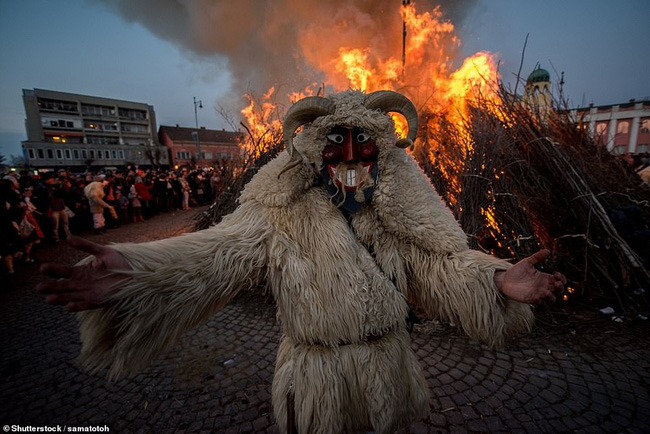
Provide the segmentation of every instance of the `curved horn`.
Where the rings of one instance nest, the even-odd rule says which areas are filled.
[[[300,158],[293,146],[293,136],[297,128],[302,125],[311,122],[317,118],[332,113],[334,109],[334,102],[324,97],[316,97],[307,97],[300,100],[291,106],[287,112],[283,124],[283,129],[285,145],[287,150],[291,156],[292,160]]]
[[[410,100],[397,92],[384,90],[374,92],[368,95],[365,100],[364,106],[369,109],[379,109],[386,113],[391,112],[396,112],[401,114],[406,118],[408,126],[408,133],[406,138],[399,139],[395,145],[401,148],[405,148],[412,146],[417,134],[418,122],[417,110]]]

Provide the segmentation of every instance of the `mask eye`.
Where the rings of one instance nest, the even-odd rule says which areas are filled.
[[[329,141],[336,144],[342,144],[344,141],[344,137],[342,134],[332,133],[326,136]]]
[[[370,135],[362,132],[358,134],[356,138],[358,143],[364,143],[370,140],[371,139]]]

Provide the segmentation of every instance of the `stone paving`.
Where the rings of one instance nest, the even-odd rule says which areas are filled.
[[[59,307],[47,306],[33,288],[40,278],[37,265],[21,265],[18,276],[9,281],[4,276],[0,291],[1,352],[0,423],[4,425],[108,427],[111,432],[193,433],[202,432],[228,433],[277,432],[272,412],[270,391],[275,357],[281,332],[269,297],[252,290],[239,297],[203,325],[187,333],[181,341],[136,377],[108,383],[101,375],[88,375],[74,364],[80,348],[76,319]],[[467,432],[523,432],[650,433],[650,342],[647,324],[618,324],[592,311],[544,310],[534,334],[509,343],[504,350],[495,351],[456,333],[453,328],[426,321],[412,333],[412,345],[422,364],[431,392],[430,413],[424,420],[411,425],[410,433]],[[145,223],[131,224],[100,235],[84,235],[101,243],[158,239],[181,233],[189,227],[196,210],[157,215]],[[38,248],[33,256],[42,262],[49,258],[73,264],[82,256],[64,244]]]

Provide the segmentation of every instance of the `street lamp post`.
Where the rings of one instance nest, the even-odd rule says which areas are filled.
[[[201,100],[196,101],[196,97],[193,97],[194,108],[195,114],[195,118],[196,132],[195,141],[197,149],[197,153],[196,157],[197,165],[200,164],[198,163],[201,158],[201,149],[200,145],[199,132],[198,115],[197,108],[203,108]]]

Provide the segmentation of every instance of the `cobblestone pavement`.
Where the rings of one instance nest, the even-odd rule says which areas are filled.
[[[76,319],[59,307],[47,306],[33,288],[40,279],[36,265],[22,265],[17,278],[3,282],[0,297],[1,351],[0,424],[8,425],[108,426],[111,432],[210,432],[225,433],[248,432],[277,432],[272,414],[270,390],[280,329],[276,321],[272,304],[265,296],[251,292],[239,297],[205,324],[187,333],[180,342],[135,378],[108,382],[100,375],[88,375],[74,364],[80,348]],[[411,433],[446,432],[605,432],[650,433],[650,341],[647,325],[617,324],[585,310],[571,316],[566,308],[553,314],[545,313],[533,335],[510,342],[504,350],[496,351],[455,333],[454,329],[426,321],[412,333],[412,345],[422,363],[431,392],[430,412],[426,419],[411,426]],[[101,243],[129,241],[139,242],[176,235],[190,227],[196,210],[158,215],[144,223],[131,224],[101,235],[85,235]],[[48,258],[73,264],[82,256],[63,244],[38,248],[34,256],[42,262]]]

